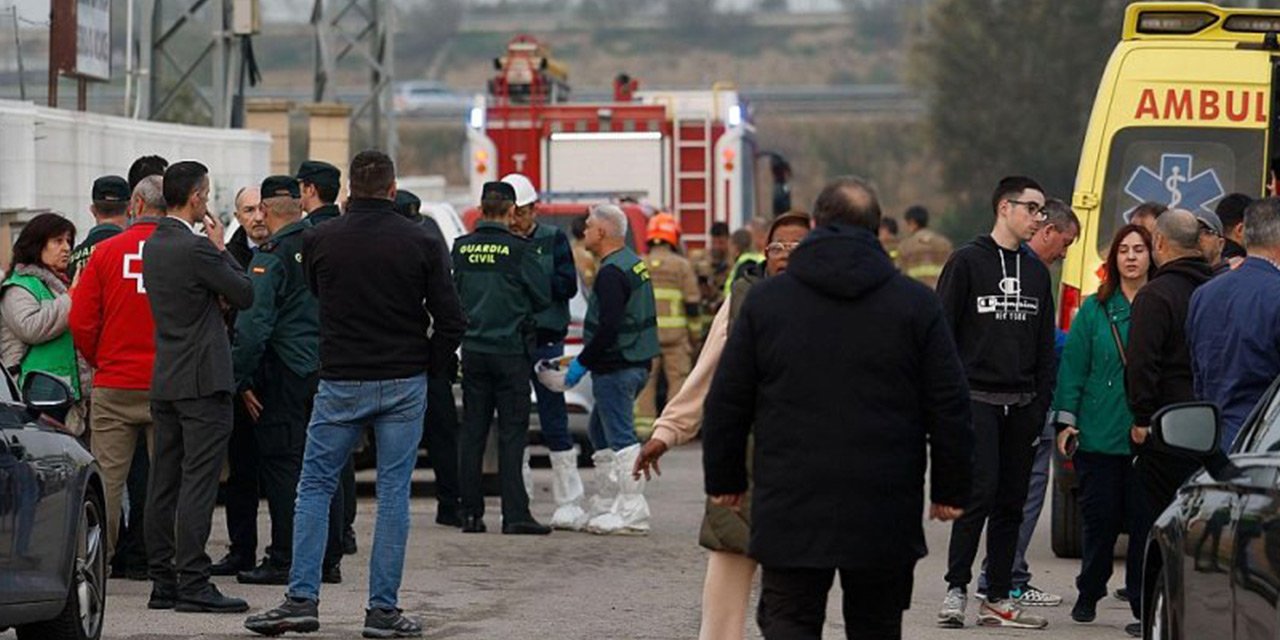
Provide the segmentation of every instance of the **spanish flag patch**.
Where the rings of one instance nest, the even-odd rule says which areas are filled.
[[[266,267],[262,266],[255,266],[250,270],[255,274],[266,274]]]

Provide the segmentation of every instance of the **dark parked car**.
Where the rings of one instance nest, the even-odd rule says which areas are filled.
[[[42,414],[65,416],[71,402],[71,391],[61,380],[39,373],[28,375],[21,396],[8,374],[1,374],[0,389],[0,632],[15,627],[19,640],[95,640],[101,636],[105,609],[106,563],[106,518],[101,477],[91,454],[73,437],[55,428]]]
[[[1280,380],[1262,398],[1225,456],[1218,447],[1220,429],[1218,409],[1210,403],[1193,403],[1165,408],[1153,420],[1156,446],[1198,458],[1206,465],[1180,488],[1173,504],[1159,516],[1148,540],[1144,564],[1144,625],[1147,639],[1272,640],[1280,636],[1280,505]]]

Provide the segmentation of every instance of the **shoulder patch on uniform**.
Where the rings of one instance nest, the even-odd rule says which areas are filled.
[[[266,266],[261,265],[251,267],[251,272],[254,274],[265,274],[267,270]]]

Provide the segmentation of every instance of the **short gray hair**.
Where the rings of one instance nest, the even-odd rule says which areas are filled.
[[[602,204],[592,207],[589,215],[604,223],[610,237],[617,238],[626,238],[628,223],[627,217],[623,211],[615,205],[611,204]]]
[[[1172,209],[1159,216],[1157,220],[1157,232],[1170,241],[1174,246],[1184,250],[1199,250],[1200,225],[1194,214],[1184,209]]]
[[[163,191],[163,177],[160,175],[152,175],[144,178],[137,183],[133,190],[133,195],[141,200],[144,206],[149,209],[162,211],[166,210],[166,203]]]
[[[1280,247],[1280,198],[1272,197],[1254,201],[1244,211],[1244,243],[1247,248],[1267,248]]]
[[[1071,207],[1065,202],[1056,198],[1048,198],[1042,210],[1046,218],[1046,223],[1061,232],[1065,231],[1073,226],[1078,233],[1082,228],[1078,217]]]

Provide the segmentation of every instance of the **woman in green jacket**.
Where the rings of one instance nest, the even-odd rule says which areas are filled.
[[[1071,614],[1075,622],[1092,622],[1096,616],[1096,603],[1107,594],[1107,582],[1112,573],[1114,545],[1126,518],[1132,523],[1142,514],[1142,490],[1133,469],[1129,435],[1133,420],[1126,401],[1124,375],[1125,359],[1122,347],[1127,346],[1131,301],[1154,271],[1151,234],[1143,227],[1132,224],[1122,227],[1113,238],[1105,265],[1105,276],[1097,294],[1086,298],[1075,318],[1062,355],[1054,403],[1059,452],[1073,461],[1080,482],[1079,500],[1083,522],[1083,554],[1081,571],[1077,579],[1078,598]],[[1132,537],[1129,543],[1125,582],[1129,594],[1141,594],[1143,540]],[[1140,619],[1139,597],[1129,598],[1134,617]]]

